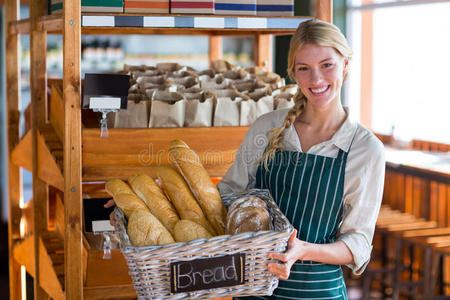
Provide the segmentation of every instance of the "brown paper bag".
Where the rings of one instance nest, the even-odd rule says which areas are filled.
[[[213,78],[215,75],[216,74],[214,70],[212,69],[208,69],[204,70],[196,72],[197,76],[206,75],[207,75],[211,78]]]
[[[267,96],[272,94],[272,91],[269,86],[264,86],[266,87],[255,89],[254,91],[250,92],[244,92],[242,93],[246,95],[250,98],[256,101],[263,97]]]
[[[248,79],[232,80],[232,86],[241,92],[248,91],[252,91],[256,88],[264,87],[265,85],[266,84],[262,84],[262,86],[258,85],[257,81],[254,79],[250,79],[252,78]]]
[[[268,95],[256,100],[251,99],[247,100],[240,101],[240,126],[248,126],[252,124],[257,118],[266,113],[273,111],[274,105],[274,101],[272,95]]]
[[[168,80],[172,81],[175,85],[177,85],[178,90],[182,89],[195,88],[199,88],[200,86],[198,79],[194,76],[187,76],[185,77],[168,77]]]
[[[136,78],[136,83],[139,84],[149,83],[156,84],[160,84],[158,85],[165,84],[166,82],[166,77],[162,75],[158,75],[156,76],[140,76]]]
[[[136,79],[139,77],[146,76],[157,76],[161,75],[161,71],[153,67],[153,69],[147,69],[143,71],[139,70],[140,71],[132,71],[130,72],[131,78],[135,80]]]
[[[227,89],[223,90],[217,90],[211,91],[216,94],[216,101],[214,111],[213,126],[239,126],[240,118],[240,103],[243,99],[248,100],[249,98],[241,93],[234,89]]]
[[[163,74],[171,73],[172,72],[177,71],[183,68],[182,66],[177,63],[173,63],[168,62],[164,63],[158,63],[156,64],[156,68]]]
[[[149,105],[149,101],[140,101],[136,102],[132,100],[128,100],[127,105],[127,109],[117,111],[114,116],[114,128],[147,128],[148,124]]]
[[[283,86],[280,88],[273,91],[272,94],[274,96],[279,95],[277,94],[288,93],[294,95],[297,93],[298,87],[296,84],[288,84],[290,85]]]
[[[235,80],[250,79],[250,75],[245,69],[239,68],[240,69],[227,70],[222,73],[223,77],[227,78],[228,79]]]
[[[165,127],[182,127],[184,123],[185,116],[186,102],[183,95],[179,93],[160,91],[158,90],[153,92],[152,96],[150,112],[150,116],[149,120],[148,127],[152,128]]]
[[[205,90],[213,90],[229,88],[230,86],[230,81],[219,74],[218,74],[213,78],[212,78],[207,75],[202,75],[198,77],[198,78],[200,82],[200,87],[204,89]]]
[[[293,95],[289,93],[280,93],[282,94],[275,95],[274,98],[274,108],[275,110],[287,108],[291,108],[294,106]]]
[[[261,73],[253,75],[253,76],[256,80],[260,80],[266,84],[267,85],[269,85],[272,90],[274,90],[280,88],[285,85],[285,81],[283,77],[282,79],[278,74],[271,72],[264,72],[266,73]]]
[[[227,70],[231,70],[236,68],[236,66],[228,62],[229,61],[219,59],[219,60],[212,61],[211,64],[212,69],[217,73],[221,73],[227,71]]]
[[[262,67],[256,66],[252,66],[254,67],[247,67],[243,69],[249,73],[249,74],[254,75],[264,73],[266,72],[264,68]]]
[[[193,87],[186,89],[184,88],[178,89],[178,92],[184,95],[185,99],[188,100],[198,99],[202,99],[204,91],[202,88],[194,87]]]
[[[191,98],[190,100],[186,100],[186,111],[184,127],[212,127],[212,120],[213,110],[215,98],[214,94],[210,92],[202,93],[201,97],[196,99]]]

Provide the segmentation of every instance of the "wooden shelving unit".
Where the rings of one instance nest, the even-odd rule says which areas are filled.
[[[6,46],[8,128],[9,198],[10,299],[22,299],[21,265],[34,277],[34,299],[124,299],[136,297],[125,261],[119,250],[113,251],[111,260],[103,260],[101,251],[92,248],[82,229],[82,197],[105,195],[102,182],[110,178],[125,178],[132,173],[143,172],[153,175],[155,165],[167,163],[166,151],[172,138],[181,138],[198,152],[211,176],[222,176],[233,161],[234,155],[248,127],[156,129],[109,129],[109,138],[100,138],[98,129],[83,129],[81,119],[80,97],[81,87],[81,34],[187,34],[206,35],[210,37],[210,61],[221,57],[221,35],[250,35],[255,37],[255,65],[271,68],[270,35],[292,34],[299,23],[311,17],[276,18],[254,17],[179,15],[80,14],[80,0],[64,0],[63,14],[47,16],[45,0],[30,1],[30,19],[19,20],[19,0],[5,0],[5,12],[7,28]],[[20,77],[20,59],[19,34],[29,34],[31,49],[30,79],[32,104],[31,130],[20,137],[19,131]],[[47,100],[46,54],[47,34],[61,34],[63,38],[63,82],[60,89],[52,85],[52,96]],[[21,207],[22,187],[20,168],[29,169],[33,174],[33,198],[25,207]],[[332,0],[316,0],[317,18],[331,22]]]

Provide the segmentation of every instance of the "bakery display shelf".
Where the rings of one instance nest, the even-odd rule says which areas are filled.
[[[223,176],[232,163],[237,150],[243,139],[248,127],[202,127],[200,128],[175,128],[109,129],[109,136],[105,138],[100,137],[100,129],[82,129],[82,153],[83,181],[98,181],[119,178],[125,179],[131,175],[138,173],[145,173],[155,178],[157,166],[171,163],[168,156],[170,142],[175,139],[181,139],[197,152],[203,164],[211,177]]]
[[[85,13],[81,15],[81,28],[82,34],[158,34],[181,35],[185,34],[210,35],[252,35],[256,33],[263,34],[283,35],[292,34],[301,22],[311,19],[311,17],[276,17],[242,16],[202,15],[147,14],[115,14],[93,13]],[[61,14],[40,17],[38,23],[40,29],[52,33],[62,33],[63,21]],[[30,29],[30,19],[24,19],[15,21],[10,24],[10,33],[24,34],[28,34]]]

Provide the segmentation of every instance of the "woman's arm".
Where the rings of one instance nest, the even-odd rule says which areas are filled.
[[[304,260],[317,262],[327,264],[338,265],[353,264],[353,256],[350,250],[344,242],[339,241],[328,244],[316,244],[303,241],[296,238],[297,230],[294,230],[288,241],[287,251],[283,253],[273,253],[269,254],[269,257],[280,261],[280,263],[269,263],[268,268],[270,272],[275,274],[281,279],[285,279],[289,278],[291,267],[298,260]]]

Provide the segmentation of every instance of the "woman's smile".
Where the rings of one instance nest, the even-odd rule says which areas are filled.
[[[330,86],[331,85],[324,85],[324,86],[312,88],[309,89],[313,94],[317,96],[321,96],[323,95],[329,90]]]

